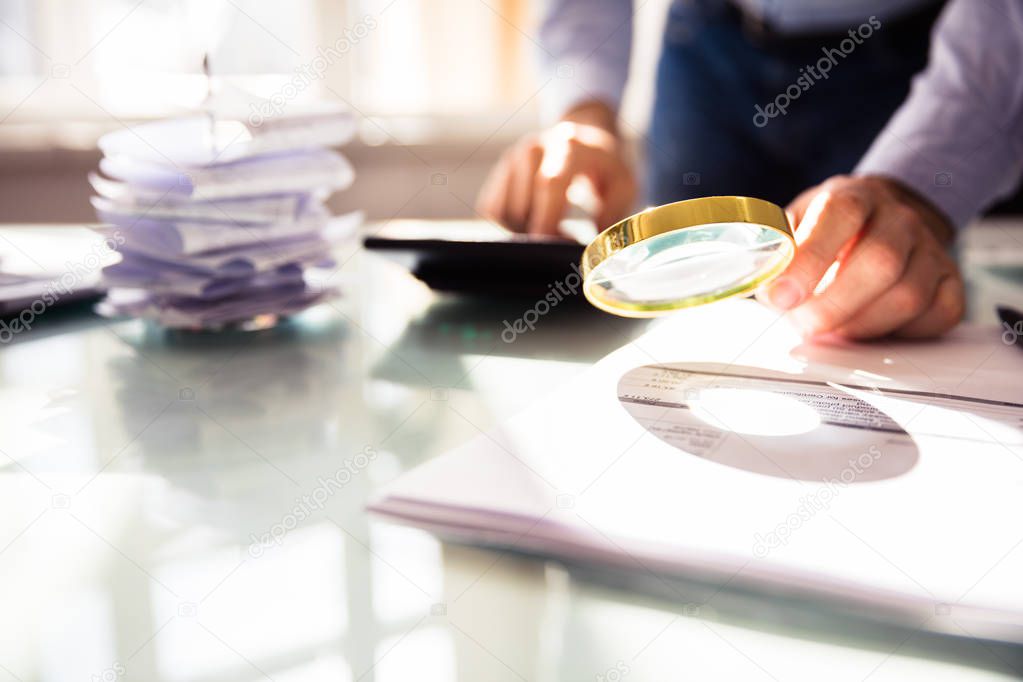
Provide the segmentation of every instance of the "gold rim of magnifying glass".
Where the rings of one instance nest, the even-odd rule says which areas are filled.
[[[795,249],[795,240],[784,210],[774,203],[755,198],[735,196],[713,196],[682,201],[646,209],[605,229],[584,250],[582,259],[583,291],[590,303],[607,312],[626,317],[653,317],[666,312],[720,300],[751,291],[781,273],[792,259]],[[685,297],[653,304],[633,303],[612,299],[604,295],[602,287],[594,284],[591,275],[598,266],[610,257],[627,248],[648,239],[670,232],[722,223],[746,223],[769,229],[784,235],[792,245],[785,257],[769,270],[726,291]]]

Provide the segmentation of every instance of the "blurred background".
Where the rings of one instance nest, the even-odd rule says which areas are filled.
[[[354,190],[334,197],[334,211],[363,208],[371,219],[471,216],[477,189],[504,147],[539,123],[545,77],[538,74],[537,0],[302,0],[284,3],[261,0],[95,0],[85,3],[62,0],[0,0],[0,222],[95,222],[85,175],[98,164],[97,137],[131,123],[197,110],[207,92],[202,69],[203,55],[209,53],[212,71],[224,81],[265,97],[280,96],[299,105],[320,101],[345,103],[360,119],[360,136],[345,151],[359,172]],[[643,40],[641,36],[661,36],[668,0],[649,0],[637,6],[633,72],[623,111],[625,134],[641,142],[660,40]]]

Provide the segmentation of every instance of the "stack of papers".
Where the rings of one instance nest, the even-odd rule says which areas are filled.
[[[174,328],[215,328],[294,313],[337,293],[312,284],[311,269],[332,267],[332,246],[355,230],[362,215],[331,216],[323,203],[331,193],[350,187],[355,173],[346,158],[329,148],[346,143],[354,133],[354,121],[346,111],[322,111],[314,114],[294,115],[252,124],[197,115],[145,124],[104,136],[98,143],[105,157],[89,179],[97,194],[92,201],[100,219],[109,225],[102,230],[121,255],[121,261],[103,270],[103,284],[110,291],[98,310],[108,316],[127,315],[149,318]]]
[[[1023,642],[1023,430],[1023,352],[1002,342],[999,328],[963,326],[939,342],[805,345],[784,319],[749,301],[731,301],[677,314],[601,361],[573,383],[490,432],[396,480],[370,507],[377,513],[463,541],[507,547],[644,574],[672,575],[772,595],[795,595],[849,614],[957,635]]]

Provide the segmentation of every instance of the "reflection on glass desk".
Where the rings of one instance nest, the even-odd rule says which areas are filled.
[[[104,321],[83,310],[55,311],[0,350],[0,506],[0,681],[65,680],[398,680],[929,679],[1007,679],[1023,673],[1021,653],[970,642],[934,642],[921,636],[842,632],[841,624],[798,620],[778,605],[728,593],[695,612],[637,575],[604,575],[523,556],[444,544],[425,533],[370,520],[362,507],[377,488],[402,472],[496,425],[644,330],[645,322],[615,319],[580,306],[558,306],[512,344],[501,339],[504,322],[518,319],[531,303],[438,298],[390,262],[355,250],[336,276],[347,297],[264,332],[197,335],[164,332],[135,321]]]

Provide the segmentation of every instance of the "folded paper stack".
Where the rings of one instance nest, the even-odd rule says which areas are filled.
[[[347,143],[354,131],[354,121],[346,111],[330,110],[263,121],[257,126],[233,119],[216,120],[203,114],[144,124],[105,135],[98,144],[105,157],[89,179],[97,195],[92,202],[104,227],[100,228],[121,255],[120,261],[103,269],[103,283],[109,293],[99,306],[99,313],[110,316],[128,315],[151,319],[171,328],[212,329],[233,325],[263,325],[336,295],[336,290],[313,283],[315,271],[333,266],[331,248],[358,226],[360,213],[332,217],[323,203],[330,194],[351,186],[355,173],[346,158],[328,148]]]

